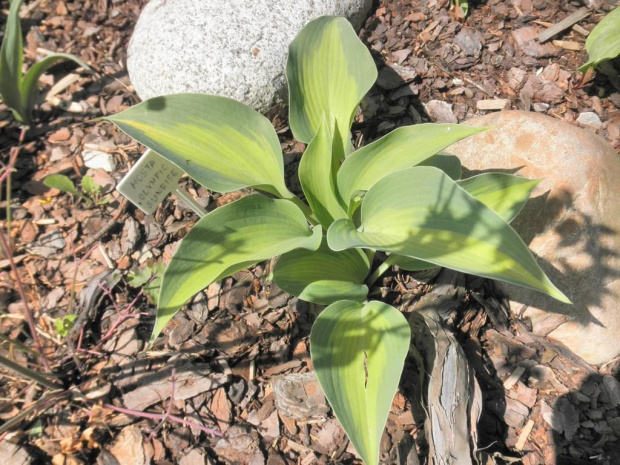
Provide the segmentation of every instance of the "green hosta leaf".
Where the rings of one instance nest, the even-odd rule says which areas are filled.
[[[438,168],[447,174],[451,179],[456,180],[460,179],[462,174],[462,168],[460,160],[457,156],[443,153],[439,153],[428,158],[415,166],[433,166]],[[356,218],[354,215],[361,204],[362,199],[366,192],[367,191],[355,191],[352,195],[352,199],[349,204],[348,209],[348,216],[356,222]],[[418,270],[419,264],[418,264],[413,268],[407,268],[404,266],[400,266],[403,268],[412,271]],[[412,261],[419,262],[413,259],[406,259]],[[430,265],[429,267],[434,267],[434,265]],[[426,268],[419,268],[422,269],[428,269]]]
[[[375,182],[390,174],[420,164],[446,147],[468,136],[486,130],[485,128],[474,128],[461,125],[447,124],[423,124],[399,128],[395,130],[378,140],[358,150],[348,157],[342,165],[337,176],[337,182],[338,190],[343,200],[348,204],[353,195],[357,191],[367,191]]]
[[[370,268],[368,257],[362,251],[355,249],[337,252],[331,250],[324,239],[319,249],[315,251],[297,249],[282,255],[276,264],[273,273],[273,281],[284,291],[306,301],[326,305],[342,299],[357,301],[365,300],[369,290],[364,283]]]
[[[90,67],[85,63],[74,55],[63,53],[55,53],[44,58],[33,65],[26,73],[21,84],[21,106],[27,114],[29,120],[39,92],[38,82],[41,75],[54,65],[61,61],[73,61],[79,66],[84,68],[90,71]]]
[[[200,94],[178,94],[150,99],[108,118],[124,132],[172,162],[204,186],[217,192],[228,192],[247,187],[255,187],[279,196],[293,197],[284,184],[283,160],[278,138],[269,120],[246,105],[224,97]]]
[[[76,188],[74,184],[67,176],[58,174],[57,174],[47,176],[43,181],[43,184],[47,187],[56,189],[63,192],[70,193],[74,195],[80,195]]]
[[[322,225],[326,228],[337,218],[346,218],[346,213],[337,200],[335,185],[335,174],[337,168],[332,161],[332,141],[325,119],[318,132],[306,149],[300,162],[298,174],[306,199]]]
[[[386,176],[374,185],[365,196],[361,208],[361,227],[357,230],[351,220],[336,220],[328,230],[328,244],[334,250],[341,250],[353,247],[364,247],[408,256],[467,273],[504,281],[543,292],[563,302],[569,302],[568,298],[554,286],[538,265],[527,247],[516,233],[499,215],[468,193],[441,171],[432,167],[414,167]]]
[[[289,89],[289,116],[291,129],[295,137],[302,142],[309,143],[318,132],[324,114],[330,126],[330,132],[337,141],[339,148],[334,155],[340,158],[350,145],[349,132],[357,106],[377,78],[377,70],[371,55],[364,44],[360,41],[351,25],[345,18],[324,16],[307,24],[289,46],[289,54],[286,71]]]
[[[0,51],[0,94],[5,104],[13,110],[16,117],[19,121],[26,123],[27,118],[22,109],[20,98],[21,93],[20,90],[22,75],[23,45],[22,36],[22,32],[19,15],[19,10],[23,1],[21,0],[12,0]]]
[[[500,215],[507,222],[511,222],[521,210],[529,198],[532,191],[541,180],[532,180],[504,173],[485,173],[464,180],[458,181],[458,184],[470,194]]]
[[[398,310],[382,302],[374,301],[364,304],[341,300],[329,306],[319,315],[312,328],[310,339],[310,351],[316,375],[321,386],[340,423],[366,465],[378,465],[380,440],[400,378],[410,343],[411,335],[410,328],[405,318]]]
[[[533,189],[541,181],[527,179],[504,173],[485,173],[458,182],[458,184],[470,194],[500,215],[507,222],[511,222],[521,210],[527,201]],[[405,270],[412,271],[419,271],[436,267],[434,264],[409,257],[399,256],[394,263]],[[431,157],[427,162],[432,160],[436,157]]]
[[[187,300],[213,282],[256,263],[290,251],[297,248],[317,249],[321,243],[322,232],[320,227],[311,230],[301,210],[289,201],[271,199],[259,194],[254,194],[224,206],[206,215],[196,224],[182,241],[171,262],[166,268],[160,292],[156,323],[151,338],[151,344],[167,323]]]
[[[584,72],[590,67],[594,67],[605,61],[614,59],[620,55],[620,6],[606,15],[592,31],[587,38],[585,46],[588,52],[589,58],[588,62],[579,68],[579,71]]]
[[[459,158],[454,155],[443,153],[439,153],[428,158],[415,166],[433,166],[441,170],[454,180],[459,180],[462,175],[462,166]]]

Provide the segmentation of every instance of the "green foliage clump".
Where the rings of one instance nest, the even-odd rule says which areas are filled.
[[[23,43],[22,32],[19,15],[19,10],[24,0],[12,0],[11,2],[2,44],[0,51],[0,96],[5,104],[12,109],[15,119],[24,124],[30,124],[32,120],[32,113],[39,94],[38,82],[41,75],[58,62],[69,59],[85,69],[90,69],[84,62],[71,54],[59,53],[51,54],[34,64],[26,73],[22,75],[23,53]]]
[[[410,344],[411,332],[406,319],[396,308],[370,298],[369,289],[388,263],[397,263],[409,269],[448,268],[520,285],[568,302],[567,297],[551,283],[519,236],[508,223],[520,210],[537,182],[505,174],[484,174],[462,181],[459,158],[441,153],[449,145],[485,129],[449,124],[426,124],[402,127],[358,150],[352,150],[350,131],[358,105],[375,81],[378,73],[371,55],[344,18],[323,17],[310,22],[291,43],[286,71],[289,89],[289,119],[294,138],[308,145],[300,162],[298,174],[306,203],[289,191],[284,180],[284,165],[279,140],[268,119],[235,100],[210,95],[182,94],[154,98],[108,118],[123,131],[178,166],[206,188],[223,193],[251,187],[258,191],[206,214],[184,238],[163,275],[151,345],[169,321],[190,298],[210,284],[256,263],[278,256],[272,278],[279,287],[303,300],[328,306],[318,317],[311,332],[311,354],[316,375],[339,421],[365,463],[378,464],[379,443]],[[376,263],[375,251],[389,253],[388,262]]]

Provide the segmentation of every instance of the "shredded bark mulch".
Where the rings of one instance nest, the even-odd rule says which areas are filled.
[[[0,355],[42,372],[41,359],[29,352],[32,340],[24,313],[25,304],[34,312],[37,333],[59,388],[53,391],[4,369],[0,374],[0,421],[10,422],[35,405],[1,437],[0,454],[12,463],[97,464],[281,464],[360,463],[325,401],[312,372],[307,336],[319,308],[284,294],[266,279],[272,263],[264,263],[211,285],[175,318],[150,352],[143,351],[153,323],[154,302],[147,285],[137,285],[135,275],[168,260],[198,217],[171,195],[152,216],[145,216],[113,190],[144,149],[98,117],[119,112],[139,101],[125,72],[126,47],[144,0],[34,0],[28,6],[23,18],[26,64],[52,50],[73,53],[91,65],[96,74],[78,72],[69,64],[60,64],[42,78],[44,100],[37,111],[38,121],[20,142],[20,128],[0,103],[0,153],[5,164],[13,148],[20,150],[12,180],[10,226],[3,216],[3,229],[13,248],[16,268],[27,300],[21,299],[9,258],[0,255]],[[508,0],[470,1],[469,15],[461,22],[451,13],[448,0],[392,1],[377,1],[360,33],[378,63],[379,77],[356,117],[353,136],[358,147],[399,126],[425,122],[462,122],[476,115],[508,108],[536,111],[595,132],[620,149],[620,92],[602,75],[586,80],[576,69],[586,61],[585,36],[617,2],[601,1],[582,20],[540,44],[534,37],[589,4],[556,0]],[[428,281],[394,269],[384,277],[378,290],[381,297],[409,314],[440,299],[443,319],[463,348],[483,393],[483,409],[477,439],[481,464],[620,464],[620,359],[600,367],[590,366],[559,344],[532,334],[527,322],[508,315],[506,298],[487,280],[445,272]],[[423,412],[417,404],[420,367],[409,359],[382,439],[382,463],[427,463]],[[268,113],[280,137],[292,190],[302,191],[294,174],[304,146],[292,138],[283,104]],[[66,174],[77,182],[87,174],[103,187],[101,197],[92,203],[45,187],[41,181],[50,174]],[[185,177],[182,185],[210,211],[246,193],[214,194]],[[79,316],[66,336],[56,328],[56,320],[72,313]],[[84,161],[94,158],[116,169],[89,168]],[[3,19],[9,2],[1,1]],[[1,210],[9,203],[3,191]]]

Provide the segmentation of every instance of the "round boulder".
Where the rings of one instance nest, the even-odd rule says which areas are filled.
[[[129,77],[138,95],[143,99],[164,95],[187,92],[214,94],[229,97],[263,111],[286,96],[285,68],[289,43],[308,22],[322,15],[346,16],[356,28],[360,27],[372,4],[372,0],[237,0],[221,2],[188,0],[151,0],[144,8],[137,23],[129,45],[127,62]]]
[[[542,179],[513,225],[538,259],[539,263],[554,283],[573,301],[573,305],[563,304],[543,294],[512,285],[505,285],[513,312],[531,317],[534,332],[559,340],[589,363],[600,364],[620,356],[620,157],[608,143],[595,134],[544,115],[518,111],[504,111],[469,120],[464,124],[491,129],[460,142],[446,150],[460,157],[468,176],[484,171],[502,171],[533,179]]]

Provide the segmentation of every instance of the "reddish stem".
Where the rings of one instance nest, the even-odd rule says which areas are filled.
[[[156,433],[161,429],[164,424],[166,420],[170,416],[173,403],[174,403],[175,385],[175,378],[176,370],[177,369],[173,368],[171,374],[171,393],[168,405],[166,412],[160,422],[158,426],[152,431],[147,440],[149,443],[153,439]]]
[[[11,269],[15,277],[15,283],[19,294],[23,302],[25,312],[29,327],[35,346],[39,353],[46,371],[50,372],[51,368],[48,360],[43,351],[43,348],[37,333],[33,315],[30,307],[16,266],[13,257],[12,251],[2,232],[0,230],[0,242],[3,250],[9,261]],[[11,151],[8,164],[5,172],[0,179],[0,190],[4,181],[10,178],[10,174],[14,171],[14,167],[20,150],[19,145],[12,148]],[[27,128],[23,127],[21,131],[18,144],[23,143],[26,134]],[[7,232],[10,239],[11,232],[9,229]]]
[[[107,355],[102,353],[87,349],[83,349],[79,348],[76,350],[81,353],[86,353],[84,354],[92,355],[98,357],[104,357]]]
[[[150,413],[127,409],[109,404],[103,404],[104,407],[127,415],[156,420],[160,420],[166,416],[163,414],[158,414]],[[173,415],[168,415],[167,419],[181,424],[188,427],[198,429],[209,435],[220,437],[224,436],[217,430],[205,427],[197,423],[183,419]]]
[[[101,339],[97,345],[99,347],[108,339],[112,336],[120,324],[126,320],[132,318],[139,317],[141,313],[129,313],[133,308],[142,294],[143,290],[141,289],[137,296],[134,299],[127,307],[124,311],[120,313],[118,317],[114,322],[106,333]],[[104,286],[100,286],[104,291],[111,298],[116,309],[119,311],[116,305],[110,292]]]
[[[9,174],[13,172],[15,170],[12,168],[6,168],[5,172],[1,175],[0,176],[0,186],[4,181],[9,175]]]
[[[48,360],[43,351],[43,348],[37,333],[33,315],[27,300],[26,296],[17,268],[13,259],[12,251],[9,246],[2,232],[0,230],[0,243],[9,261],[11,269],[15,276],[14,280],[20,296],[24,305],[24,310],[35,346],[40,354],[43,364],[47,372],[52,371]]]

